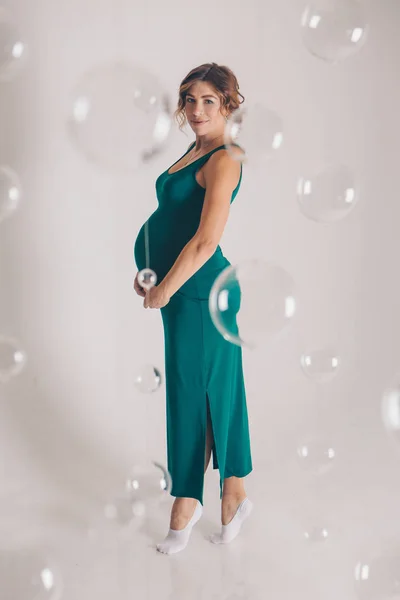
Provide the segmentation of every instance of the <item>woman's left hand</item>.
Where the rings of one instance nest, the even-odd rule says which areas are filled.
[[[146,293],[143,304],[144,308],[161,308],[165,306],[169,302],[170,298],[163,287],[160,284],[159,286],[155,286],[151,288]]]

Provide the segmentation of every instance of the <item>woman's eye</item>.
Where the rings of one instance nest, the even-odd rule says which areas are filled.
[[[191,98],[186,98],[186,101],[187,103],[191,103],[195,100]],[[212,103],[214,102],[210,99],[206,99],[206,102]]]

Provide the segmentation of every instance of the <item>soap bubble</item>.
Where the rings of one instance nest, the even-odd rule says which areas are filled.
[[[257,260],[228,266],[216,279],[211,289],[209,299],[209,308],[211,317],[215,326],[225,339],[237,345],[246,345],[252,349],[272,337],[282,333],[290,323],[295,313],[296,303],[293,295],[294,291],[294,284],[292,279],[286,271],[277,265]]]
[[[0,82],[12,80],[20,70],[25,61],[27,51],[27,47],[20,34],[11,14],[0,6]]]
[[[164,149],[171,129],[171,112],[169,100],[159,81],[153,74],[134,64],[127,62],[117,62],[98,67],[86,74],[78,84],[74,92],[71,113],[69,117],[69,130],[76,145],[90,160],[108,169],[128,173],[147,162]]]
[[[261,164],[272,157],[281,146],[283,142],[283,127],[282,120],[277,113],[260,104],[256,104],[251,107],[241,107],[232,113],[228,119],[225,127],[224,138],[224,143],[232,157],[241,162],[250,162],[256,164]],[[244,150],[239,150],[232,144],[237,143]]]
[[[297,195],[300,209],[305,216],[314,221],[328,223],[337,221],[347,216],[354,207],[359,198],[354,176],[349,168],[341,165],[328,167],[311,177],[302,177],[298,180],[297,189]]]
[[[16,599],[43,600],[59,600],[62,595],[62,582],[59,570],[44,554],[39,548],[23,547],[8,549],[0,549],[0,578],[2,590],[6,592],[4,598]]]
[[[301,443],[297,449],[297,454],[300,466],[307,471],[316,475],[320,475],[324,474],[330,470],[336,455],[336,451],[326,439],[321,437],[315,436]]]
[[[109,497],[106,503],[102,505],[100,513],[96,508],[90,515],[88,526],[86,533],[90,541],[95,542],[110,534],[114,536],[116,534],[120,541],[125,536],[133,533],[137,534],[142,524],[141,516],[143,516],[136,506],[130,494],[124,488],[120,488],[114,495]]]
[[[361,4],[356,0],[315,0],[308,4],[302,15],[301,21],[303,42],[312,55],[330,63],[335,63],[348,57],[358,51],[366,41],[368,27]]]
[[[384,426],[391,439],[395,444],[397,449],[400,450],[400,374],[397,374],[396,378],[384,392],[381,403],[381,415]]]
[[[0,165],[0,223],[5,219],[13,214],[17,210],[22,194],[21,185],[15,172],[9,167],[4,165]]]
[[[118,496],[104,506],[104,515],[108,522],[112,523],[119,528],[129,527],[132,523],[136,516],[140,516],[135,513],[135,508],[131,498],[128,494]]]
[[[141,287],[147,291],[156,285],[157,280],[157,276],[155,272],[151,269],[146,268],[141,270],[138,274],[138,282]]]
[[[13,377],[17,376],[23,369],[26,363],[27,358],[25,353],[14,338],[4,336],[0,336],[0,384],[8,382]]]
[[[393,600],[400,597],[400,548],[394,547],[373,555],[368,559],[359,561],[356,565],[354,572],[356,592],[359,600]]]
[[[312,543],[316,543],[326,541],[328,537],[328,531],[325,527],[317,525],[311,525],[304,530],[304,536],[306,540]]]
[[[311,379],[318,382],[326,382],[332,380],[337,373],[341,363],[341,359],[334,347],[328,345],[328,346],[312,350],[305,352],[301,355],[300,362],[303,371],[306,376]]]
[[[160,371],[155,367],[151,365],[144,365],[139,372],[135,378],[134,382],[136,387],[140,392],[145,393],[152,393],[158,390],[161,385],[162,380]]]
[[[141,464],[134,465],[126,481],[126,490],[129,494],[133,504],[133,510],[137,516],[145,516],[149,511],[153,510],[168,498],[172,487],[172,479],[167,469],[157,462]]]

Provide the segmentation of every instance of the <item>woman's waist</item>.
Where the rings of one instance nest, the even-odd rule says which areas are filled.
[[[212,285],[221,272],[231,264],[223,254],[222,249],[218,246],[215,252],[199,270],[182,285],[178,292],[181,294],[191,298],[207,301],[209,296]]]

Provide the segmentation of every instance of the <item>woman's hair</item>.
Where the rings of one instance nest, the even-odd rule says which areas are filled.
[[[239,85],[236,77],[232,71],[228,67],[217,64],[213,62],[200,65],[190,71],[180,84],[178,106],[174,114],[181,130],[186,122],[185,107],[187,93],[192,84],[197,81],[202,81],[210,83],[214,88],[221,101],[221,107],[226,107],[229,114],[239,108],[240,104],[244,102],[245,98],[239,91]]]

